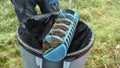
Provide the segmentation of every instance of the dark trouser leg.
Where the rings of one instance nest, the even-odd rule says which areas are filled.
[[[37,0],[12,0],[12,2],[14,6],[15,11],[18,18],[19,23],[20,23],[24,22],[22,21],[29,17],[33,16],[37,14],[35,8],[37,2],[35,1]],[[36,62],[35,57],[37,57],[25,50],[25,49],[21,47],[20,51],[21,49],[21,56],[22,54],[23,60],[24,68],[39,68],[36,64]]]
[[[12,4],[13,3],[16,14],[20,23],[22,23],[24,19],[29,18],[27,17],[33,16],[37,14],[35,8],[36,4],[37,4],[36,0],[12,0]]]

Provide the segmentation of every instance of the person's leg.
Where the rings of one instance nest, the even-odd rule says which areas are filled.
[[[35,1],[37,0],[12,0],[12,4],[13,3],[16,14],[20,23],[22,23],[24,19],[29,18],[27,17],[33,16],[37,14],[35,8],[37,2]]]
[[[11,0],[14,6],[15,11],[17,16],[20,23],[22,23],[24,19],[28,18],[28,17],[36,15],[37,13],[35,9],[36,3],[37,5],[37,0]],[[60,8],[59,7],[59,0],[46,0],[47,3],[53,6],[54,6],[54,7],[58,12]],[[41,9],[41,10],[45,10],[43,9],[45,8]]]
[[[19,23],[20,23],[24,22],[22,21],[29,17],[32,16],[36,15],[37,14],[35,8],[37,2],[35,1],[37,0],[11,0],[13,5],[14,5],[14,7],[16,14],[18,18]],[[35,57],[37,57],[27,51],[22,47],[20,48],[21,52],[21,56],[22,54],[24,68],[39,68],[36,64]]]

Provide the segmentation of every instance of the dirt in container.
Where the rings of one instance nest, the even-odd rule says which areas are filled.
[[[61,44],[61,41],[55,38],[52,38],[52,39],[50,43],[46,43],[48,42],[44,40],[43,42],[43,46],[42,49],[44,53],[47,53],[55,48]],[[62,23],[68,25],[68,26],[71,25],[70,21],[69,21],[64,18],[61,18],[56,20],[56,24]],[[60,25],[60,26],[53,25],[52,29],[60,29],[66,31],[68,31],[68,28],[64,26]],[[61,38],[65,37],[65,34],[59,31],[54,31],[53,34],[49,34],[51,35],[55,35],[61,37]]]
[[[59,18],[61,19],[57,19],[56,22],[57,23],[63,23],[67,25],[71,25],[70,21],[68,21],[68,20],[64,18]]]
[[[50,46],[54,48],[60,45],[61,43],[61,41],[55,38],[52,38],[51,43],[50,41]]]
[[[57,39],[53,38],[52,39],[50,43],[48,43],[48,42],[44,40],[43,42],[43,46],[42,51],[43,49],[44,54],[47,53],[55,48],[61,44],[61,41]]]
[[[52,34],[58,36],[62,38],[65,37],[65,34],[59,31],[54,31],[54,34]]]
[[[50,46],[48,42],[44,40],[43,41],[42,49],[43,51],[44,52],[50,48]]]
[[[62,25],[55,25],[54,24],[53,29],[60,29],[66,31],[68,31],[68,28]]]

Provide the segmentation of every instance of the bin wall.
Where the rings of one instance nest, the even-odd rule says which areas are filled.
[[[66,61],[64,61],[64,65],[63,68],[84,68],[86,61],[90,52],[89,50],[87,53],[75,60],[70,62]]]

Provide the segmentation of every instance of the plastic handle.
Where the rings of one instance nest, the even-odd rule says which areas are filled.
[[[70,64],[71,62],[64,61],[63,68],[69,68],[70,66]]]
[[[36,61],[36,65],[40,67],[41,68],[42,68],[42,64],[43,62],[42,58],[35,57]]]

